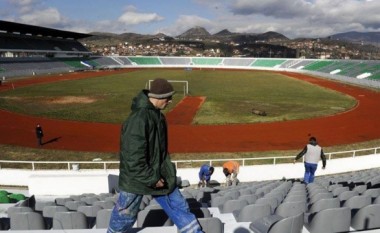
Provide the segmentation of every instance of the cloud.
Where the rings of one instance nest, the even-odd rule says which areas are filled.
[[[52,26],[62,25],[64,21],[60,13],[57,9],[53,8],[45,8],[47,9],[42,9],[37,11],[33,11],[27,14],[20,16],[20,20],[21,22],[34,25],[51,27]]]
[[[282,1],[274,0],[264,0],[266,1],[258,0],[238,0],[231,4],[231,13],[238,15],[247,15],[254,14],[259,15],[270,16],[276,18],[289,18],[300,17],[308,15],[314,10],[311,3],[304,0],[280,0]]]
[[[243,32],[245,30],[252,32],[263,32],[255,30],[273,30],[281,33],[291,38],[300,37],[322,37],[341,32],[352,31],[368,31],[380,29],[380,14],[377,13],[380,8],[380,1],[356,0],[267,0],[263,1],[259,0],[236,0],[227,5],[229,14],[227,14],[218,19],[219,25],[230,25],[231,29]],[[240,18],[240,23],[235,20]]]
[[[9,4],[15,6],[15,10],[21,14],[24,14],[33,11],[33,9],[37,9],[41,2],[41,0],[8,0]]]
[[[163,20],[165,18],[155,13],[140,13],[136,11],[134,10],[136,10],[133,6],[129,6],[127,9],[126,13],[125,11],[118,19],[118,22],[122,23],[126,25],[136,25],[145,23],[149,23]]]

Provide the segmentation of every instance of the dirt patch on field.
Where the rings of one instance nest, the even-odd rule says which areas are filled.
[[[92,97],[88,97],[80,96],[82,97],[74,96],[62,96],[64,97],[52,98],[46,101],[49,103],[56,104],[87,104],[91,103],[96,102],[96,99]]]

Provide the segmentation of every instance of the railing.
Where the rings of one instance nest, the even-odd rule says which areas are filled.
[[[268,163],[260,163],[263,164],[270,164],[274,165],[282,163],[278,160],[293,161],[294,156],[277,156],[275,157],[244,158],[222,159],[214,159],[192,160],[177,160],[173,162],[177,168],[185,166],[190,167],[197,167],[201,164],[207,163],[210,165],[214,165],[225,161],[232,160],[240,162],[242,166],[251,165],[253,161],[258,162],[265,160],[272,161]],[[14,165],[5,167],[8,168],[14,168],[18,166],[15,164],[29,164],[32,170],[38,170],[36,168],[38,164],[42,164],[46,166],[53,164],[59,165],[63,165],[67,166],[67,170],[73,170],[78,169],[80,164],[83,164],[95,166],[102,165],[102,170],[108,170],[112,165],[119,164],[119,161],[20,161],[0,160],[0,170],[3,164]],[[380,147],[376,147],[374,148],[370,148],[354,150],[346,151],[333,152],[325,153],[327,160],[339,158],[343,158],[361,156],[369,155],[378,154]]]

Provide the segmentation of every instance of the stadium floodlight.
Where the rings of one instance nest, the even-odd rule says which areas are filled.
[[[172,83],[173,87],[176,92],[180,92],[179,90],[181,89],[181,93],[183,90],[183,94],[184,96],[188,95],[189,90],[188,81],[180,80],[166,80],[170,83]],[[148,88],[149,90],[151,86],[151,82],[155,80],[149,80],[147,89]]]

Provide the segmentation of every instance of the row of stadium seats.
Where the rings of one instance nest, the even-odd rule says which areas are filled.
[[[380,169],[372,169],[370,170],[353,172],[342,174],[317,177],[314,183],[305,184],[301,181],[295,179],[241,183],[236,186],[225,187],[221,186],[208,187],[197,189],[190,186],[181,190],[189,205],[191,212],[195,214],[206,233],[223,233],[236,232],[237,227],[247,232],[265,233],[296,232],[308,232],[312,233],[325,232],[342,232],[367,231],[373,229],[380,230],[380,224]],[[31,200],[20,201],[19,205],[8,208],[7,217],[0,218],[0,230],[15,230],[78,229],[102,229],[107,227],[112,209],[118,194],[105,193],[97,194],[89,194],[75,195],[64,197],[58,197],[51,201]],[[158,227],[174,227],[172,222],[163,210],[151,196],[144,196],[137,219],[135,228]]]

